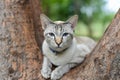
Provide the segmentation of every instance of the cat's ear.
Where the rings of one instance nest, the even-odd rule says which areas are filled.
[[[40,17],[43,30],[48,26],[46,25],[48,25],[52,22],[46,15],[42,14],[40,14]]]
[[[71,17],[66,21],[72,24],[72,26],[70,26],[74,29],[77,24],[78,20],[78,15],[75,15]]]

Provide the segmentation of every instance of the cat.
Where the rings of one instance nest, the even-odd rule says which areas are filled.
[[[59,79],[72,68],[76,66],[82,62],[83,62],[86,56],[87,55],[91,52],[94,47],[95,47],[96,43],[95,41],[87,37],[74,37],[73,35],[76,24],[77,24],[78,16],[76,15],[73,16],[66,21],[53,21],[49,19],[46,15],[42,14],[40,16],[42,27],[43,31],[44,29],[44,34],[45,40],[44,40],[42,45],[43,57],[43,62],[41,72],[42,76],[47,79],[48,78],[52,78],[50,79],[55,80]],[[52,65],[58,66],[52,71]]]

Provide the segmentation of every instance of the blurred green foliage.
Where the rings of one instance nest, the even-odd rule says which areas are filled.
[[[101,37],[104,32],[104,29],[105,31],[107,25],[109,24],[113,17],[113,14],[111,13],[106,13],[108,12],[104,10],[104,5],[107,3],[103,0],[41,0],[42,4],[41,3],[43,11],[48,17],[49,17],[53,20],[64,20],[64,21],[70,17],[71,16],[75,14],[79,15],[79,19],[78,24],[75,30],[75,35],[79,35],[77,36],[83,35],[91,37],[97,40]]]

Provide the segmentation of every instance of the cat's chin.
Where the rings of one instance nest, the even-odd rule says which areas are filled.
[[[64,50],[60,47],[56,47],[55,50],[57,51],[61,51]]]
[[[68,48],[57,47],[53,49],[56,50],[54,51],[61,52],[67,49]]]

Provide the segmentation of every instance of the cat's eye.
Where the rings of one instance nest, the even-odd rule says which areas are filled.
[[[63,36],[66,36],[70,33],[64,33]]]
[[[54,33],[47,33],[51,36],[54,36]]]

